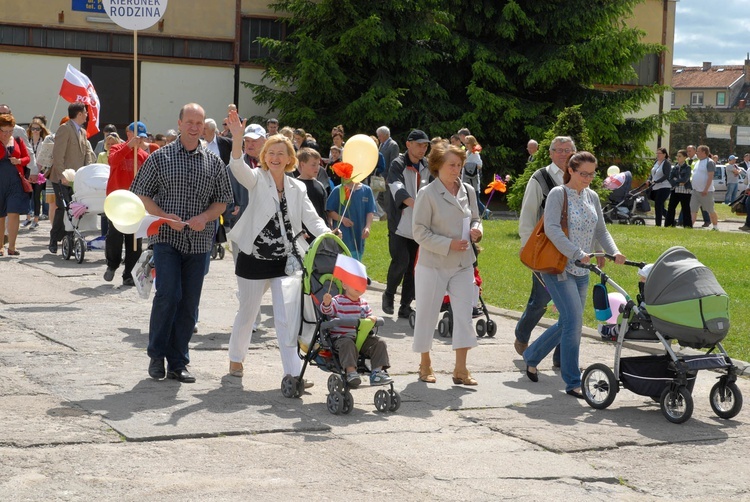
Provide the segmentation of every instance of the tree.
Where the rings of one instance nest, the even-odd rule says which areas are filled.
[[[287,22],[292,33],[283,41],[266,39],[262,41],[275,56],[267,61],[262,85],[243,83],[255,92],[255,101],[279,112],[280,122],[300,125],[315,135],[326,135],[333,125],[341,123],[350,131],[373,133],[378,126],[388,124],[395,135],[405,135],[412,127],[421,127],[459,115],[462,111],[452,103],[445,90],[430,72],[444,56],[438,47],[445,45],[449,35],[438,0],[395,0],[384,2],[353,0],[282,0],[272,5],[275,10],[290,16]]]
[[[549,150],[553,139],[558,136],[569,136],[574,140],[577,151],[591,151],[595,149],[589,138],[589,132],[579,106],[573,106],[565,109],[559,114],[555,123],[544,135],[543,139],[539,143],[539,149],[533,161],[528,163],[525,169],[513,183],[508,194],[508,205],[511,210],[520,211],[523,198],[527,183],[536,170],[550,164],[551,160]],[[590,187],[595,190],[601,186],[601,181],[595,178]]]
[[[670,145],[670,152],[674,153],[690,144],[697,146],[701,144],[706,144],[712,152],[724,152],[729,151],[730,140],[711,138],[706,138],[706,129],[708,124],[725,124],[724,118],[722,113],[710,106],[703,108],[685,108],[685,120],[671,124]]]
[[[633,66],[647,56],[664,50],[661,45],[641,43],[643,32],[627,27],[623,21],[641,0],[475,0],[394,0],[387,2],[355,0],[280,0],[272,6],[288,17],[292,32],[285,41],[263,40],[276,56],[266,62],[263,84],[247,84],[255,93],[257,102],[279,112],[282,121],[301,125],[319,135],[328,131],[333,124],[344,123],[349,131],[368,132],[385,123],[398,135],[418,126],[432,135],[448,136],[460,127],[469,127],[482,143],[486,166],[491,170],[523,166],[523,149],[529,137],[541,137],[564,108],[577,104],[588,124],[592,140],[607,157],[631,160],[647,153],[646,141],[662,127],[659,118],[625,119],[665,90],[657,85],[630,88],[614,87],[636,78]]]

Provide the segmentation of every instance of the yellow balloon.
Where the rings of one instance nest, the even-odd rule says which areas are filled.
[[[609,176],[613,176],[620,173],[620,171],[619,167],[615,165],[611,165],[608,169],[607,171],[607,175]]]
[[[378,159],[378,148],[375,142],[369,136],[362,134],[357,134],[347,140],[343,152],[343,162],[353,165],[352,180],[360,182],[367,178],[377,165]]]
[[[128,232],[122,229],[129,229],[134,226],[136,229],[146,214],[145,207],[141,199],[131,191],[122,189],[114,191],[107,196],[104,203],[104,210],[107,217],[114,225],[119,230],[123,233],[134,233],[134,229]]]

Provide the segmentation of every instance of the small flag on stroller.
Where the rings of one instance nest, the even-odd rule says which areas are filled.
[[[366,267],[359,261],[343,254],[338,253],[333,273],[333,277],[342,281],[342,283],[355,289],[364,292],[367,288],[367,278]]]

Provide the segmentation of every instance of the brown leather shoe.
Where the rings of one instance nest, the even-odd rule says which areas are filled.
[[[517,339],[514,342],[514,347],[516,351],[519,355],[523,355],[524,351],[528,348],[529,344],[527,343],[522,342]]]
[[[419,380],[426,383],[436,383],[436,378],[433,370],[431,366],[425,367],[421,365],[419,367]]]

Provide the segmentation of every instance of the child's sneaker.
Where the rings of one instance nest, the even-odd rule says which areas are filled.
[[[601,336],[603,341],[616,341],[618,337],[619,330],[617,325],[599,325],[598,331]]]
[[[361,379],[358,373],[356,372],[351,372],[347,374],[347,383],[349,387],[353,388],[357,388],[361,383]]]
[[[379,371],[373,371],[370,376],[370,385],[374,386],[390,384],[393,380],[387,373],[384,369]]]

